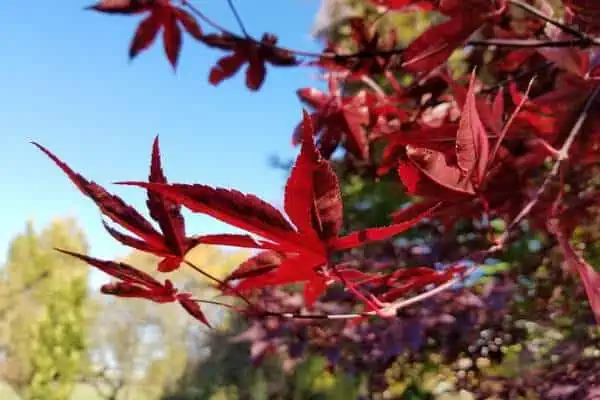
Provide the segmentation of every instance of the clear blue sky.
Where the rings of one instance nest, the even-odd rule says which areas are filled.
[[[291,133],[301,114],[301,106],[295,94],[297,88],[314,85],[315,70],[307,68],[279,70],[270,69],[262,91],[253,94],[244,87],[243,74],[216,87],[207,84],[208,71],[222,53],[205,48],[185,35],[178,71],[175,75],[163,54],[161,41],[129,64],[127,57],[128,46],[140,16],[111,16],[82,10],[94,0],[27,2],[10,1],[3,4],[0,16],[0,52],[2,59],[0,70],[0,169],[2,176],[2,194],[0,202],[0,262],[4,259],[9,240],[22,230],[30,218],[39,230],[54,217],[75,216],[84,228],[91,244],[91,254],[98,257],[120,256],[128,252],[104,232],[98,211],[91,201],[80,194],[56,166],[28,142],[33,139],[48,147],[77,171],[123,196],[125,200],[144,209],[144,193],[140,189],[110,185],[115,180],[146,180],[151,145],[154,135],[160,134],[165,170],[171,181],[201,183],[228,187],[255,194],[281,205],[284,173],[269,166],[268,156],[275,153],[287,160],[297,152],[290,144]],[[319,5],[319,0],[237,0],[238,8],[251,33],[259,35],[266,30],[279,35],[281,44],[298,49],[317,50],[320,46],[310,38],[310,29]],[[197,6],[220,23],[238,30],[224,0],[196,0]],[[222,226],[205,217],[191,216],[189,227],[195,233],[223,231]]]

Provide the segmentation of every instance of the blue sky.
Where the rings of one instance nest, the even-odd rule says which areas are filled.
[[[126,201],[144,209],[144,193],[141,189],[111,185],[114,180],[146,180],[152,140],[156,134],[160,135],[165,170],[171,181],[201,183],[232,188],[255,194],[280,205],[285,174],[269,166],[268,157],[274,153],[285,159],[293,157],[297,151],[290,145],[291,133],[301,114],[301,106],[295,94],[296,89],[317,84],[314,69],[300,68],[281,70],[270,69],[262,90],[253,94],[244,87],[243,74],[216,87],[207,84],[208,71],[222,53],[206,49],[185,35],[178,71],[174,74],[163,54],[161,41],[130,63],[127,58],[128,45],[140,16],[111,16],[82,10],[94,0],[72,0],[60,2],[6,2],[0,15],[0,52],[2,59],[0,70],[0,170],[2,174],[2,195],[0,202],[0,263],[4,258],[9,240],[24,229],[26,220],[33,220],[39,230],[54,217],[74,216],[84,228],[90,242],[92,255],[104,258],[125,255],[129,250],[118,244],[103,231],[99,213],[91,201],[80,194],[56,166],[28,142],[33,139],[48,147],[77,171],[123,196]],[[236,4],[250,32],[259,37],[265,30],[279,35],[281,44],[296,49],[319,50],[309,34],[319,4],[319,0],[238,0]],[[216,21],[238,31],[225,0],[196,0],[195,4]],[[188,228],[195,233],[224,231],[222,225],[205,217],[191,216]]]

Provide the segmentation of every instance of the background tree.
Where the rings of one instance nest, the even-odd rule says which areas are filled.
[[[72,218],[54,221],[38,234],[29,222],[24,233],[17,236],[11,244],[2,277],[2,345],[5,359],[2,363],[2,376],[27,398],[34,399],[67,399],[86,362],[86,306],[88,269],[80,262],[55,251],[55,247],[75,248],[83,253],[87,252],[87,243],[83,233]]]
[[[166,304],[158,309],[147,302],[134,300],[129,302],[101,297],[96,299],[96,317],[92,322],[90,340],[92,367],[87,380],[95,386],[99,394],[107,399],[137,398],[150,399],[159,399],[164,393],[172,390],[180,380],[187,366],[206,355],[208,350],[206,329],[199,327],[194,320],[171,304]],[[188,259],[196,265],[209,271],[216,276],[225,276],[247,255],[243,252],[225,252],[213,247],[198,246],[188,254]],[[198,279],[188,270],[178,270],[172,276],[173,282],[192,291],[201,291],[210,296],[211,289],[206,280]],[[125,257],[124,261],[135,265],[156,277],[156,266],[161,259],[146,253],[135,251]],[[208,308],[207,313],[215,321],[222,319],[222,310]],[[218,294],[214,290],[212,296]]]

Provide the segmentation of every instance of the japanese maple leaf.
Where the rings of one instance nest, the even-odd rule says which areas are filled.
[[[526,99],[520,113],[516,116],[514,126],[512,126],[509,135],[523,131],[532,133],[552,145],[561,139],[572,123],[576,115],[594,89],[598,85],[598,81],[591,79],[584,79],[574,76],[565,76],[563,80],[560,80],[554,90],[532,99]],[[515,84],[510,84],[509,92],[515,105],[523,100],[523,96],[517,89]],[[593,113],[590,119],[586,124],[596,119]]]
[[[480,118],[485,127],[494,134],[500,136],[503,126],[504,104],[504,94],[503,90],[499,90],[491,103],[483,97],[479,97],[475,98],[476,108]],[[455,100],[460,109],[464,109],[466,103],[468,98],[468,94],[470,85],[464,86],[452,79],[447,71],[439,75],[447,81],[448,85],[451,89]],[[473,85],[479,85],[477,77],[473,76],[474,81]]]
[[[186,236],[184,219],[181,214],[180,206],[162,195],[155,192],[148,191],[147,205],[151,218],[158,223],[161,232],[158,232],[146,218],[116,195],[110,193],[96,183],[88,180],[76,172],[47,149],[39,144],[33,143],[56,163],[83,194],[92,199],[103,214],[119,225],[131,232],[134,236],[127,235],[115,229],[104,223],[106,230],[118,241],[130,247],[143,251],[152,253],[163,258],[157,269],[162,272],[169,272],[177,268],[183,260],[186,253],[201,242],[210,243],[215,240],[219,242],[228,241],[241,246],[246,242],[254,245],[255,241],[248,236],[232,235],[211,235],[191,237]],[[166,184],[167,180],[162,170],[158,137],[153,142],[149,182]]]
[[[471,35],[485,24],[499,17],[506,9],[505,0],[501,0],[497,2],[486,0],[449,0],[440,2],[437,10],[451,18],[430,28],[410,43],[403,53],[403,68],[408,71],[425,75],[446,61],[455,49],[461,46]]]
[[[102,260],[94,258],[82,254],[60,249],[56,249],[65,254],[78,258],[83,261],[109,275],[118,279],[120,281],[104,284],[101,288],[102,293],[120,297],[139,298],[144,298],[159,303],[179,302],[188,313],[204,324],[210,327],[209,323],[197,302],[192,297],[191,293],[179,293],[170,280],[166,279],[164,284],[159,282],[150,275],[125,263]]]
[[[455,123],[447,123],[437,127],[432,127],[418,123],[410,127],[385,136],[386,142],[377,171],[380,176],[386,174],[397,165],[399,156],[404,153],[407,146],[413,146],[417,148],[433,150],[443,153],[449,152],[455,148],[456,142],[456,133],[459,125]]]
[[[202,42],[211,47],[233,52],[232,54],[221,58],[211,70],[209,77],[209,82],[214,85],[217,85],[224,80],[233,76],[243,65],[247,63],[248,67],[246,71],[246,84],[249,89],[255,91],[261,87],[264,81],[266,74],[266,64],[268,63],[276,66],[287,67],[297,65],[298,61],[291,52],[276,47],[277,40],[277,36],[268,33],[264,34],[260,42],[250,38],[240,37],[227,33],[203,35]]]
[[[194,17],[184,9],[174,6],[170,0],[103,0],[98,3],[87,8],[97,11],[110,14],[136,14],[146,12],[150,14],[141,21],[130,44],[129,55],[130,59],[135,58],[138,54],[151,46],[161,29],[163,30],[164,51],[171,65],[176,68],[181,48],[182,38],[180,24],[194,39],[201,40],[203,36],[202,31]]]
[[[259,256],[269,258],[276,268],[264,267],[264,263],[252,262],[263,265],[264,269],[259,276],[246,277],[239,285],[245,290],[296,282],[306,282],[305,295],[312,299],[324,290],[326,280],[331,279],[328,275],[328,266],[331,253],[356,247],[372,241],[384,240],[413,226],[423,218],[425,213],[412,220],[383,227],[371,228],[340,236],[343,217],[343,209],[338,179],[328,162],[322,157],[313,140],[314,130],[309,116],[305,111],[302,128],[302,146],[285,188],[284,207],[287,218],[275,207],[253,195],[246,195],[236,191],[197,184],[170,184],[131,182],[120,182],[124,184],[141,186],[166,196],[176,203],[184,205],[192,211],[208,215],[262,238],[262,242],[257,240],[255,247],[279,252],[280,256]],[[244,274],[249,267],[245,267],[237,274]]]
[[[315,109],[311,116],[315,132],[318,136],[318,145],[320,153],[326,158],[330,157],[343,140],[346,150],[360,160],[367,160],[369,156],[368,141],[364,126],[369,123],[369,110],[365,103],[366,97],[365,91],[354,96],[342,96],[337,79],[331,75],[328,79],[329,93],[325,93],[313,88],[306,88],[298,90],[297,94],[303,102]],[[299,143],[302,136],[302,122],[295,129],[292,141],[295,145]]]
[[[424,195],[429,197],[443,199],[462,198],[474,195],[478,187],[483,183],[489,156],[489,144],[487,133],[479,116],[474,91],[475,78],[473,73],[462,112],[456,136],[456,148],[454,154],[450,154],[433,149],[411,146],[406,147],[407,160],[401,162],[398,170],[401,179],[410,193]]]

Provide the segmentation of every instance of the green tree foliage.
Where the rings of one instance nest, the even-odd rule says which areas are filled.
[[[0,309],[3,314],[0,336],[5,358],[2,364],[2,376],[27,399],[67,399],[86,362],[86,345],[85,341],[87,280],[88,269],[80,262],[57,252],[53,248],[71,248],[86,254],[88,246],[84,235],[73,219],[55,220],[38,234],[31,223],[27,224],[25,231],[14,239],[10,245],[0,287]]]

